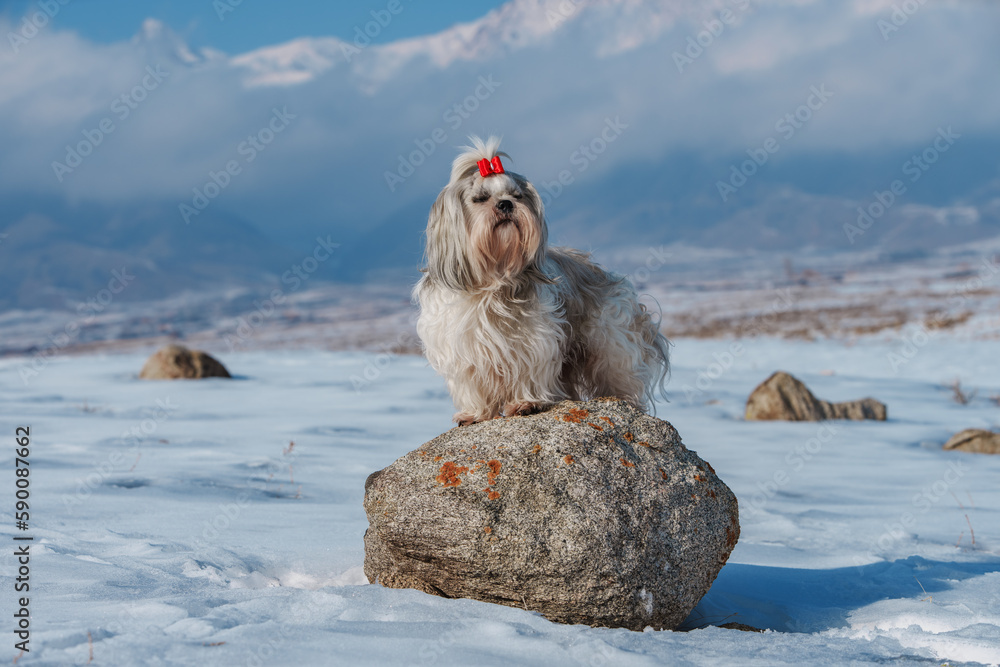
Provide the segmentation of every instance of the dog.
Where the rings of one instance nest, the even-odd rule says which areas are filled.
[[[428,362],[445,380],[458,411],[453,419],[461,426],[499,417],[531,414],[561,400],[579,400],[607,396],[621,397],[642,410],[652,407],[657,388],[662,395],[669,368],[669,343],[625,277],[607,272],[578,250],[547,246],[548,234],[541,197],[526,177],[504,170],[497,136],[484,141],[474,135],[452,164],[451,177],[433,204],[426,229],[426,267],[412,294],[420,310],[416,329]]]

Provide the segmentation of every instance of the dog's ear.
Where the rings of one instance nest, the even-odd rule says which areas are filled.
[[[535,212],[538,219],[545,227],[545,216],[544,205],[541,196],[531,182],[522,176],[514,174],[523,192],[527,195],[532,208]]]
[[[535,213],[535,215],[539,223],[540,242],[536,259],[539,264],[543,261],[548,242],[548,231],[545,216],[544,205],[541,196],[531,182],[519,175],[515,175],[522,190],[527,196],[529,205]]]
[[[534,209],[535,213],[543,227],[548,227],[545,223],[545,204],[542,203],[542,197],[528,179],[518,175],[517,179],[520,186],[524,193],[528,195],[528,200],[531,204],[531,208]]]
[[[467,233],[463,205],[454,188],[446,187],[439,195],[431,209],[426,233],[427,237],[426,252],[427,270],[430,278],[456,290],[465,290],[471,288],[474,283],[473,269],[467,251]]]

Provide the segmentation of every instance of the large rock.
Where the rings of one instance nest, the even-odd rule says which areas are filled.
[[[532,610],[553,621],[611,627],[672,629],[682,622],[709,588],[737,542],[739,531],[737,499],[707,463],[685,447],[671,424],[649,416],[616,399],[598,399],[584,403],[564,402],[540,414],[492,420],[448,431],[367,478],[364,502],[370,525],[365,535],[365,573],[371,582],[394,588],[411,588],[450,598],[470,598]]]
[[[967,452],[991,454],[1000,454],[1000,434],[982,429],[966,429],[952,436],[942,447],[947,450],[953,449]]]
[[[192,350],[180,345],[167,345],[159,350],[150,357],[144,365],[139,375],[140,379],[196,379],[212,377],[231,378],[230,374],[224,366],[213,357],[202,351]]]
[[[803,383],[788,373],[777,371],[755,389],[747,400],[745,420],[756,420],[819,421],[834,419],[859,420],[887,420],[886,405],[872,398],[839,403],[833,403],[816,398]]]

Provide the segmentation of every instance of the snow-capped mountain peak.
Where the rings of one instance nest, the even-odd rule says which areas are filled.
[[[344,40],[331,37],[297,39],[283,44],[258,49],[232,58],[231,63],[248,71],[244,82],[249,86],[290,85],[308,82],[333,67],[347,66],[365,82],[376,85],[390,78],[406,64],[423,58],[437,68],[444,69],[459,61],[483,61],[542,44],[558,31],[574,26],[599,56],[605,56],[632,50],[655,38],[682,18],[695,18],[723,2],[696,3],[686,0],[630,0],[623,2],[608,0],[512,0],[477,20],[456,25],[435,34],[378,43],[372,41],[391,32],[391,20],[383,26],[375,20],[355,27],[354,37]]]

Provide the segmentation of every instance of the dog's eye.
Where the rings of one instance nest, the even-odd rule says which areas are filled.
[[[522,194],[518,193],[514,193],[513,196],[514,198],[519,200],[522,199]]]
[[[485,202],[488,198],[489,200],[489,196],[485,195],[479,195],[472,198],[472,202],[475,203],[480,203]]]

